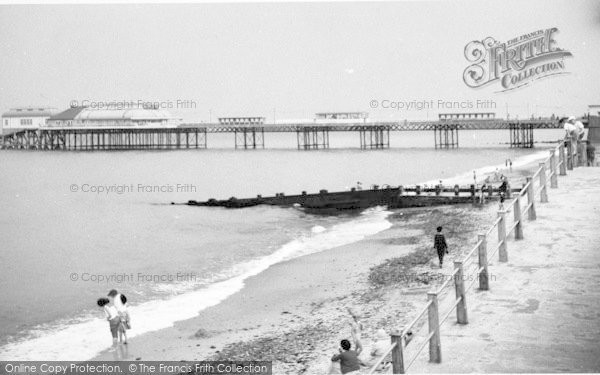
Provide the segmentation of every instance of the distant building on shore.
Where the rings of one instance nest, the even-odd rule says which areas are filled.
[[[49,127],[85,127],[96,128],[94,127],[109,128],[145,127],[152,128],[165,128],[180,126],[181,120],[175,118],[168,112],[163,110],[151,108],[106,109],[94,109],[87,107],[73,107],[56,114],[48,118],[44,126]]]
[[[19,107],[17,108],[13,108],[2,114],[1,132],[4,133],[22,129],[36,129],[45,125],[46,122],[50,117],[58,112],[57,108],[43,107]]]
[[[366,123],[369,116],[367,112],[326,112],[324,113],[316,113],[314,121],[317,123],[354,123],[361,122]]]

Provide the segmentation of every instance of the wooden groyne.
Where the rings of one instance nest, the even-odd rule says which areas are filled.
[[[280,192],[274,196],[264,197],[260,195],[252,198],[239,199],[234,197],[224,200],[210,199],[206,201],[199,201],[191,200],[186,203],[191,206],[242,208],[263,205],[269,205],[287,207],[296,207],[310,213],[333,214],[362,210],[370,207],[381,206],[386,206],[390,209],[416,207],[425,207],[439,205],[461,204],[481,201],[482,195],[486,200],[499,198],[501,187],[489,185],[483,192],[474,185],[463,187],[456,185],[452,187],[446,187],[439,185],[432,187],[426,187],[418,185],[410,187],[399,186],[395,187],[385,185],[385,187],[374,186],[370,189],[360,190],[353,188],[349,191],[329,192],[323,189],[319,193],[311,194],[304,192],[297,195],[286,195]],[[507,186],[507,195],[511,194],[510,187]]]
[[[513,236],[515,240],[522,240],[524,236],[524,215],[530,221],[537,219],[537,203],[548,203],[549,190],[558,188],[558,176],[564,176],[576,166],[587,166],[585,142],[562,142],[550,152],[549,157],[539,164],[539,168],[532,175],[527,177],[524,185],[505,206],[504,210],[498,210],[497,218],[485,233],[478,234],[477,243],[462,259],[454,262],[454,270],[438,288],[427,293],[427,302],[410,323],[401,331],[392,333],[390,346],[371,369],[369,374],[373,374],[386,357],[391,353],[392,361],[392,373],[397,374],[404,374],[417,359],[425,347],[429,347],[429,361],[435,363],[442,363],[441,326],[455,311],[457,324],[469,324],[467,304],[468,293],[477,283],[479,291],[488,291],[490,287],[489,260],[496,256],[499,262],[508,262],[508,249],[509,237]],[[407,358],[407,335],[425,319],[427,323],[427,335],[419,340],[413,340],[410,348],[411,356]],[[439,311],[439,298],[447,288],[454,290],[450,308],[443,313]],[[497,235],[497,244],[491,248],[487,242],[492,242],[490,237]],[[507,214],[512,211],[512,220]],[[469,278],[469,274],[475,277]]]

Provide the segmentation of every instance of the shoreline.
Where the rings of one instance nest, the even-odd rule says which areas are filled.
[[[388,218],[392,224],[390,228],[354,243],[275,264],[259,274],[247,279],[244,288],[217,305],[201,311],[197,317],[176,323],[171,327],[148,333],[132,338],[125,352],[105,350],[92,360],[158,360],[261,359],[274,361],[274,372],[325,373],[328,369],[330,356],[334,353],[341,338],[349,337],[349,319],[346,309],[351,306],[363,314],[365,348],[369,347],[370,341],[377,329],[384,328],[388,333],[392,328],[401,329],[420,303],[424,303],[423,294],[432,286],[422,281],[439,281],[444,271],[451,272],[451,260],[475,243],[476,233],[491,223],[495,214],[495,202],[480,208],[464,205],[395,210]],[[426,264],[412,268],[414,274],[422,276],[420,281],[376,287],[369,282],[369,270],[388,259],[407,255],[430,247],[432,228],[440,222],[447,228],[450,247],[455,249],[440,274],[436,260],[430,259]],[[512,188],[518,186],[537,164],[533,161],[508,173]]]

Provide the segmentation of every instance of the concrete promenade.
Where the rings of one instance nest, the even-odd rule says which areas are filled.
[[[524,222],[524,239],[517,241],[511,239],[508,243],[508,263],[499,263],[497,257],[490,259],[490,291],[471,290],[467,295],[468,325],[458,325],[455,318],[448,319],[441,327],[442,364],[429,363],[427,350],[423,351],[407,373],[447,373],[586,372],[600,372],[600,168],[579,167],[558,179],[559,189],[548,189],[549,202],[541,204],[536,198],[537,220]]]

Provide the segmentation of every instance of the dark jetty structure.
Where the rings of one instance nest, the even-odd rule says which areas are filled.
[[[480,203],[482,192],[473,185],[466,187],[455,186],[451,187],[436,186],[430,187],[423,187],[419,185],[412,187],[399,186],[395,187],[385,185],[384,187],[374,186],[370,189],[360,190],[353,188],[349,191],[331,192],[324,190],[314,194],[308,194],[304,192],[298,195],[286,195],[280,192],[274,196],[266,197],[259,195],[253,198],[247,198],[239,199],[234,197],[224,200],[210,199],[206,201],[189,200],[187,206],[220,207],[236,209],[264,205],[268,205],[298,208],[308,213],[333,215],[354,212],[377,206],[386,206],[391,209],[455,204]],[[483,192],[485,200],[496,199],[500,196],[499,187],[488,185]],[[511,188],[507,187],[506,195],[511,195]]]

